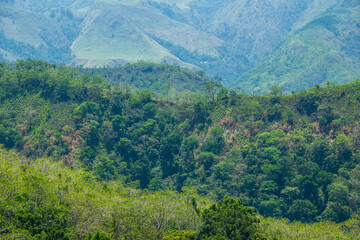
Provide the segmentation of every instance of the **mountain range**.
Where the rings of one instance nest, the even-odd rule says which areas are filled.
[[[0,60],[13,61],[18,59],[33,58],[74,66],[94,67],[113,66],[130,62],[144,61],[175,64],[196,70],[203,69],[211,75],[221,77],[225,85],[231,87],[238,87],[247,92],[265,92],[270,86],[279,85],[286,92],[297,91],[327,82],[344,83],[356,80],[360,75],[360,2],[356,0],[252,0],[130,0],[48,0],[0,0]]]

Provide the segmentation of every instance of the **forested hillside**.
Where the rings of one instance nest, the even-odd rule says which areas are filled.
[[[68,0],[64,1],[52,0],[8,0],[0,2],[0,60],[11,61],[32,58],[73,66],[94,67],[115,66],[142,61],[175,64],[195,70],[202,69],[212,76],[219,76],[225,85],[232,88],[239,87],[248,93],[257,92],[267,92],[269,86],[279,85],[287,92],[304,90],[315,85],[330,81],[342,84],[354,81],[359,77],[360,60],[359,51],[360,28],[359,1],[355,0],[251,0],[112,0]]]
[[[14,152],[9,152],[0,148],[0,239],[29,239],[33,240],[44,239],[54,240],[75,239],[102,240],[133,239],[157,239],[170,240],[181,239],[186,240],[205,239],[246,239],[250,236],[254,239],[291,239],[295,240],[300,238],[317,239],[321,236],[324,240],[335,237],[341,239],[358,239],[360,219],[356,217],[341,224],[336,224],[327,222],[314,224],[289,223],[285,220],[281,221],[269,218],[265,219],[254,215],[252,210],[242,206],[240,202],[233,199],[227,198],[215,204],[210,199],[200,196],[190,189],[183,189],[182,194],[167,190],[154,192],[144,191],[126,187],[119,181],[99,181],[91,174],[82,170],[74,170],[53,159],[27,159]],[[224,231],[227,227],[236,227],[241,234],[239,238]],[[227,212],[234,211],[242,220],[237,222],[235,217],[228,217]]]
[[[337,87],[329,83],[327,87],[317,87],[291,95],[281,96],[281,89],[272,86],[270,96],[240,95],[233,91],[211,85],[206,95],[193,97],[188,96],[175,102],[160,99],[151,91],[132,92],[107,83],[100,77],[79,74],[74,68],[60,67],[40,61],[20,61],[15,65],[0,63],[0,142],[6,149],[15,149],[29,158],[50,157],[74,168],[82,167],[92,172],[98,180],[117,181],[132,187],[157,191],[167,189],[180,191],[185,187],[193,187],[197,192],[218,200],[226,196],[239,197],[246,206],[254,206],[256,211],[264,216],[283,217],[304,222],[323,221],[327,220],[342,222],[359,213],[360,195],[360,156],[359,149],[360,137],[358,124],[360,116],[360,81]]]
[[[212,78],[203,71],[192,71],[188,69],[177,66],[166,64],[161,64],[142,62],[133,64],[127,64],[123,66],[117,66],[113,68],[105,67],[107,68],[78,68],[79,72],[91,75],[98,75],[104,77],[107,82],[117,84],[124,88],[128,87],[134,90],[142,90],[147,89],[163,95],[176,95],[180,93],[187,94],[198,92],[199,93],[205,93],[206,87],[210,84],[214,84],[220,86],[221,84],[220,79]]]
[[[344,84],[355,80],[360,74],[359,66],[360,60],[360,48],[348,47],[360,43],[360,6],[352,9],[333,9],[322,15],[299,29],[283,44],[271,54],[262,63],[258,64],[234,81],[234,84],[239,86],[248,91],[263,91],[273,85],[279,85],[287,92],[303,90],[313,87],[315,83],[324,84],[328,81]]]

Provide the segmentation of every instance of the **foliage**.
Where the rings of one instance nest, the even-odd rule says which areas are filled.
[[[207,83],[213,81],[209,75],[195,71],[192,71],[186,68],[182,68],[179,66],[164,64],[159,64],[147,62],[140,62],[132,64],[126,64],[123,66],[119,66],[112,68],[109,67],[105,68],[77,68],[81,73],[85,73],[93,76],[98,75],[102,76],[109,82],[118,84],[123,87],[129,86],[131,88],[139,90],[148,89],[161,94],[169,96],[169,95],[187,91],[192,92],[204,92],[208,85]]]
[[[15,149],[22,154],[33,159],[48,156],[74,168],[82,167],[93,173],[97,180],[118,181],[128,186],[155,191],[167,189],[180,191],[185,187],[194,187],[197,192],[218,200],[228,196],[241,199],[244,205],[254,207],[256,212],[266,216],[284,217],[305,222],[328,220],[342,222],[359,213],[360,205],[359,183],[360,137],[357,124],[360,119],[360,106],[358,98],[360,91],[360,81],[345,85],[314,88],[291,95],[277,96],[258,96],[230,93],[222,88],[213,98],[205,95],[190,99],[186,98],[175,101],[162,100],[150,90],[131,91],[107,83],[101,77],[82,75],[73,68],[61,67],[40,61],[28,60],[13,64],[1,63],[0,68],[0,144],[9,149]]]
[[[310,239],[308,240],[317,239],[336,239],[353,240],[359,239],[359,232],[358,228],[359,224],[359,218],[354,215],[354,218],[347,221],[341,224],[336,224],[330,221],[318,223],[308,224],[304,224],[300,222],[290,222],[286,219],[260,218],[260,229],[266,233],[268,239],[287,239],[291,240],[302,239]]]
[[[240,200],[236,200],[231,198],[225,197],[224,199],[212,205],[202,213],[203,224],[200,231],[200,236],[204,239],[219,239],[242,240],[249,239],[257,232],[257,228],[256,224],[258,221],[252,209],[242,205]]]
[[[354,4],[355,8],[346,10],[342,7],[335,7],[338,3],[332,2],[335,4],[334,8],[329,9],[313,19],[310,19],[301,26],[295,24],[297,27],[288,38],[273,51],[262,61],[251,68],[231,83],[235,86],[239,86],[244,90],[248,92],[256,91],[267,92],[270,86],[277,85],[286,93],[296,92],[316,86],[329,86],[328,81],[338,84],[348,83],[357,79],[360,73],[359,68],[359,62],[360,56],[358,47],[343,47],[346,46],[355,46],[358,41],[359,35],[359,17],[354,13],[359,11],[359,3]],[[348,28],[343,28],[344,24]]]
[[[20,157],[16,152],[6,152],[0,148],[0,239],[75,239],[105,240],[116,239],[160,239],[164,236],[169,235],[175,230],[183,231],[183,236],[192,236],[192,232],[197,232],[201,223],[200,218],[191,204],[191,199],[198,199],[197,207],[201,210],[209,204],[209,200],[196,195],[193,191],[184,189],[183,194],[167,191],[153,193],[127,188],[116,182],[100,182],[92,175],[82,170],[75,170],[48,159],[41,159],[31,160]]]

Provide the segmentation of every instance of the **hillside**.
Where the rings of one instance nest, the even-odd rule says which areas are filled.
[[[143,62],[132,64],[126,64],[122,66],[117,66],[113,68],[77,68],[81,73],[85,73],[91,75],[98,75],[104,77],[106,81],[114,84],[118,84],[124,88],[129,87],[135,90],[141,90],[148,89],[157,93],[170,96],[171,95],[175,95],[179,93],[197,93],[195,92],[205,93],[206,84],[211,83],[216,83],[221,84],[217,80],[212,78],[202,71],[192,71],[186,68],[165,64],[159,64]]]
[[[330,81],[341,83],[353,81],[359,77],[359,57],[350,53],[359,51],[359,2],[354,0],[328,0],[262,1],[228,0],[224,1],[166,0],[102,0],[84,1],[80,0],[58,1],[22,1],[13,0],[0,2],[0,60],[13,61],[17,59],[35,58],[74,66],[95,67],[113,66],[140,61],[175,64],[195,70],[203,69],[211,75],[222,78],[224,84],[230,87],[240,87],[247,92],[258,91],[266,92],[269,85],[281,85],[284,89],[301,90],[319,83]],[[296,55],[300,57],[293,60]],[[305,82],[298,84],[294,82]]]
[[[197,195],[190,189],[185,189],[181,194],[169,191],[153,192],[147,192],[125,187],[120,182],[100,182],[92,175],[82,170],[75,170],[49,159],[40,159],[32,160],[22,157],[15,153],[0,149],[0,194],[0,230],[0,238],[5,239],[74,239],[107,240],[120,239],[124,237],[132,239],[162,239],[167,240],[180,238],[186,240],[194,239],[198,235],[199,239],[207,239],[198,234],[204,224],[197,211],[203,214],[212,202],[211,200]],[[267,236],[271,239],[276,238],[298,239],[305,236],[309,239],[316,239],[320,236],[326,239],[333,237],[338,237],[342,239],[357,239],[359,219],[355,218],[341,224],[328,223],[314,224],[308,224],[290,223],[269,218],[262,218],[257,228],[260,236]]]
[[[19,62],[15,65],[1,63],[0,68],[0,142],[5,148],[15,149],[29,158],[50,157],[74,168],[82,167],[90,171],[99,179],[107,181],[118,181],[128,186],[155,191],[170,189],[179,191],[185,187],[193,187],[196,192],[218,200],[228,196],[240,198],[245,205],[255,207],[255,211],[265,216],[283,217],[304,222],[327,221],[342,222],[359,213],[360,206],[359,171],[359,147],[360,137],[358,127],[360,116],[359,92],[360,82],[337,86],[317,87],[291,95],[282,96],[277,88],[273,88],[270,96],[239,95],[223,87],[217,89],[215,85],[202,96],[181,98],[176,102],[156,99],[149,90],[135,92],[109,85],[100,77],[80,74],[74,69],[32,60]]]
[[[360,8],[358,7],[350,10],[346,9],[338,9],[330,11],[315,20],[311,21],[303,27],[298,30],[282,45],[263,62],[251,69],[233,82],[246,91],[263,91],[269,87],[274,85],[278,85],[288,92],[293,91],[297,91],[313,87],[315,83],[322,84],[329,81],[340,84],[354,81],[356,76],[360,76],[359,66],[360,60],[359,48],[349,47],[358,44],[360,39],[360,20],[359,16]]]
[[[124,237],[134,239],[162,239],[163,236],[170,235],[175,231],[185,230],[193,236],[200,226],[200,218],[193,207],[189,202],[193,198],[199,201],[198,207],[202,210],[211,203],[208,199],[201,197],[190,191],[181,194],[169,191],[164,191],[155,193],[142,191],[125,187],[121,184],[116,182],[100,182],[92,175],[82,170],[75,170],[48,159],[31,160],[24,158],[13,152],[7,152],[0,148],[0,191],[1,195],[0,200],[0,239],[7,239],[86,239],[95,240],[100,239],[105,240],[120,239]]]

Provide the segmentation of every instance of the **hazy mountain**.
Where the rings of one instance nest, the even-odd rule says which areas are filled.
[[[360,21],[359,0],[270,0],[211,0],[96,0],[88,1],[80,0],[52,1],[38,0],[8,0],[0,2],[0,60],[12,60],[28,58],[37,58],[59,63],[89,67],[119,64],[141,60],[148,61],[174,63],[194,69],[202,68],[212,75],[220,76],[228,86],[239,86],[247,91],[259,90],[264,91],[270,85],[280,84],[285,90],[302,89],[324,81],[347,82],[359,78],[359,31]]]
[[[360,76],[360,23],[359,19],[360,7],[350,9],[335,9],[327,12],[296,31],[278,48],[267,58],[234,81],[233,84],[238,86],[247,91],[261,91],[273,85],[279,85],[286,91],[297,91],[312,87],[316,83],[320,84],[329,81],[341,84],[349,82]]]

